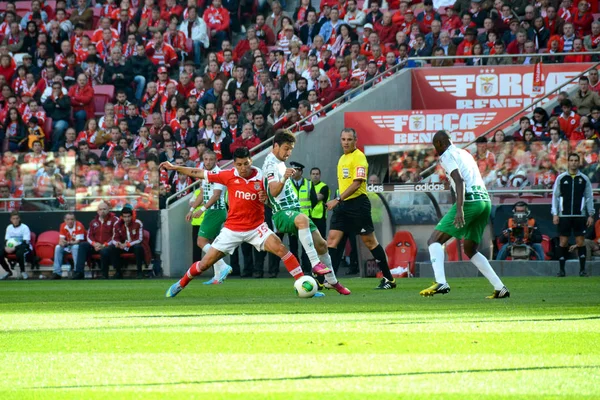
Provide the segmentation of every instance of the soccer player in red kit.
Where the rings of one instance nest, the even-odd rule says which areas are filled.
[[[234,163],[234,169],[221,171],[213,173],[199,169],[177,166],[167,162],[161,164],[161,168],[172,170],[194,178],[205,179],[209,182],[221,184],[228,188],[229,209],[226,221],[221,231],[201,261],[193,263],[185,275],[168,289],[165,297],[175,297],[193,278],[209,268],[227,254],[231,254],[243,242],[253,245],[259,251],[267,251],[280,257],[289,273],[296,279],[302,277],[303,273],[298,261],[275,234],[267,226],[264,215],[264,203],[266,196],[264,185],[264,180],[261,170],[252,166],[249,149],[242,147],[235,150],[233,155]],[[321,264],[312,271],[320,276],[332,272],[327,266]]]

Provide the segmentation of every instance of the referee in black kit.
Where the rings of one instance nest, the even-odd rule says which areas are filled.
[[[557,277],[564,277],[566,258],[568,254],[568,241],[572,232],[575,237],[580,265],[580,276],[588,276],[585,269],[586,257],[586,251],[584,237],[587,228],[591,227],[594,222],[593,217],[595,213],[591,181],[579,171],[580,157],[577,153],[571,153],[568,158],[568,170],[557,177],[553,188],[552,207],[553,222],[558,228],[560,242],[558,250],[560,269]]]
[[[328,241],[329,253],[334,266],[339,265],[343,250],[337,248],[344,236],[353,233],[359,235],[365,245],[370,251],[377,263],[383,275],[382,282],[374,289],[387,290],[396,288],[396,282],[391,273],[388,265],[386,253],[375,237],[371,213],[371,205],[367,196],[366,183],[368,172],[368,165],[366,157],[363,152],[356,148],[357,136],[355,130],[351,128],[343,128],[340,139],[344,154],[340,157],[337,168],[338,185],[340,194],[326,204],[328,210],[333,210]]]

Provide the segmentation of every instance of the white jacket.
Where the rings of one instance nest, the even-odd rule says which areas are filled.
[[[191,39],[194,41],[202,41],[204,48],[208,48],[210,44],[210,40],[208,34],[208,29],[206,23],[201,18],[197,18],[193,23],[192,30],[192,35]],[[187,19],[180,24],[179,30],[183,32],[185,36],[189,39],[188,34],[188,28],[189,20]]]

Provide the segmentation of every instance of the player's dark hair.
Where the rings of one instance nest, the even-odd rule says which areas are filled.
[[[236,149],[233,154],[233,158],[234,160],[238,159],[249,158],[250,156],[250,152],[248,148],[246,147],[240,147]]]
[[[279,129],[275,134],[273,141],[273,145],[278,144],[276,145],[280,146],[286,143],[291,144],[295,144],[296,140],[294,135],[289,130],[283,129]]]
[[[580,158],[579,154],[575,153],[570,153],[568,157],[568,161],[571,157],[576,157],[580,163]]]

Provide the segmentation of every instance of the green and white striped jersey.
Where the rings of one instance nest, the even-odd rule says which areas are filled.
[[[282,182],[286,169],[285,161],[281,161],[271,152],[265,159],[262,169],[268,196],[270,202],[274,213],[283,210],[300,209],[300,205],[299,200],[291,179],[287,179],[283,188],[279,195],[277,197],[273,197],[269,191],[268,186],[270,182]]]
[[[219,198],[209,209],[213,210],[226,209],[226,201],[227,189],[224,185],[216,183],[210,183],[205,178],[202,182],[203,198],[204,204],[210,200],[214,193],[214,190],[221,190],[221,194]],[[220,167],[216,166],[208,172],[215,173],[221,171]]]

